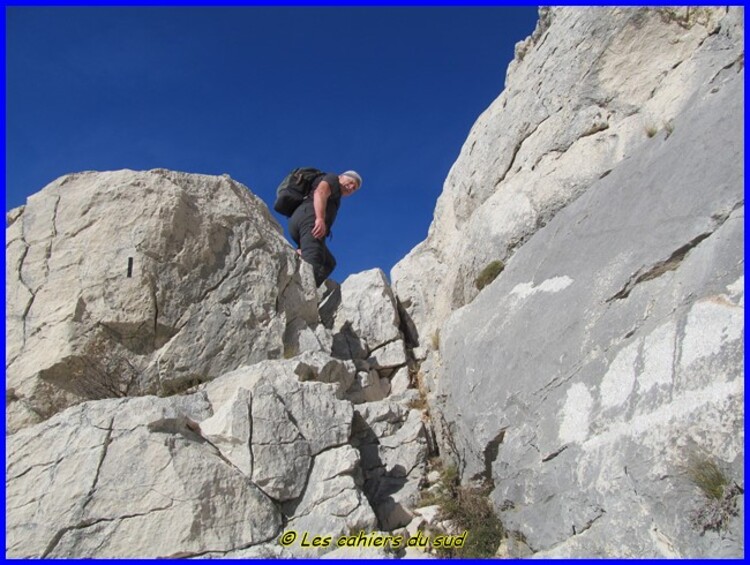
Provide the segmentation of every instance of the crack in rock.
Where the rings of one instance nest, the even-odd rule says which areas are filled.
[[[146,516],[153,513],[168,510],[172,507],[172,502],[167,506],[154,508],[142,513],[120,516],[109,518],[103,518],[87,520],[75,525],[67,526],[57,531],[48,544],[41,556],[42,559],[46,559],[57,546],[65,534],[72,531],[83,530],[102,523],[119,521]]]
[[[566,444],[557,450],[543,458],[542,457],[542,462],[548,462],[552,460],[558,456],[570,446]]]
[[[580,530],[576,529],[575,525],[572,526],[574,536],[581,535],[592,527],[594,523],[604,516],[605,512],[604,509],[598,508],[597,510],[599,513],[585,524],[583,526]]]
[[[711,216],[715,223],[714,227],[709,231],[703,233],[695,237],[689,242],[676,250],[665,260],[657,263],[644,272],[642,268],[633,275],[629,279],[620,291],[605,301],[607,303],[627,298],[632,291],[634,287],[641,283],[657,278],[670,271],[676,270],[685,259],[689,253],[703,241],[715,233],[731,216],[735,211],[744,206],[744,199],[735,204],[729,211],[717,213]]]
[[[665,260],[657,263],[644,272],[639,271],[630,278],[619,292],[605,301],[608,303],[627,298],[635,287],[641,283],[658,278],[668,272],[676,270],[688,255],[690,251],[711,235],[713,231],[701,234],[675,251]]]
[[[111,445],[114,422],[114,416],[110,418],[102,448],[102,452],[97,465],[93,482],[87,494],[82,506],[82,511],[86,509],[86,508],[93,498],[99,480],[101,469],[107,453],[110,443]]]
[[[548,120],[551,116],[547,116],[538,123],[533,129],[533,130],[524,136],[518,141],[513,149],[510,161],[504,172],[501,175],[495,183],[495,187],[499,186],[503,182],[514,165],[517,156],[522,146],[529,138],[533,136],[542,124]]]
[[[488,441],[483,451],[484,463],[484,471],[474,478],[480,478],[482,475],[486,481],[494,488],[494,480],[492,476],[492,466],[498,457],[499,447],[504,441],[507,428],[502,428],[495,436],[492,440]]]
[[[62,462],[65,458],[65,456],[60,456],[56,461],[35,464],[28,467],[16,475],[6,477],[6,492],[7,490],[7,485],[12,481],[20,478],[24,476],[33,470],[38,469],[43,470],[57,465]],[[6,470],[6,474],[7,473],[10,469]]]

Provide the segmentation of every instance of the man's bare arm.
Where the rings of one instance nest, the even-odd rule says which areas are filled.
[[[318,185],[313,195],[315,216],[315,224],[312,230],[313,237],[320,239],[324,238],[327,233],[327,227],[325,221],[325,215],[328,199],[331,194],[331,189],[329,184],[325,181],[321,181]]]

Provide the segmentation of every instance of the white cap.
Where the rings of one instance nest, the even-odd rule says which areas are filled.
[[[353,179],[357,182],[357,189],[361,188],[362,184],[362,179],[360,175],[355,171],[351,170],[349,170],[342,173],[342,176],[347,176]]]

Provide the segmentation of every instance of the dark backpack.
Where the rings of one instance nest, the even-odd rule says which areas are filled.
[[[311,191],[314,180],[326,173],[315,168],[307,167],[295,169],[287,175],[279,185],[276,192],[276,200],[274,204],[274,210],[285,216],[290,217]]]

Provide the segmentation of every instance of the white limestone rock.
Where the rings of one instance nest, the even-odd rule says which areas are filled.
[[[478,118],[444,184],[427,237],[390,271],[395,294],[419,331],[419,346],[434,349],[431,341],[451,312],[470,302],[478,293],[474,282],[481,270],[493,260],[508,261],[522,244],[598,180],[650,141],[647,131],[665,137],[702,88],[720,87],[722,80],[740,68],[744,59],[742,8],[713,8],[705,9],[667,8],[653,9],[568,7],[540,9],[540,20],[533,35],[522,44],[509,68],[503,93]]]
[[[244,388],[238,388],[231,399],[219,406],[215,413],[210,417],[200,422],[201,435],[207,439],[222,452],[224,456],[249,478],[253,478],[253,454],[250,448],[253,426],[251,410],[252,404],[252,395],[250,391]]]
[[[64,176],[30,197],[22,210],[14,211],[6,235],[6,363],[7,385],[12,390],[6,414],[10,432],[43,419],[82,400],[180,391],[239,366],[283,355],[286,324],[297,319],[314,326],[317,320],[316,297],[309,273],[283,238],[283,232],[262,201],[229,177],[186,174],[158,169],[150,171],[88,172]]]
[[[346,398],[355,404],[359,404],[367,402],[375,402],[380,401],[386,398],[390,391],[390,381],[386,378],[382,378],[376,370],[359,371],[352,386],[347,393]]]
[[[341,338],[342,334],[352,336],[354,343],[347,345],[351,351],[348,358],[364,358],[371,351],[385,344],[401,338],[397,304],[390,286],[383,272],[379,268],[348,276],[341,286],[341,301],[335,314],[332,331]]]
[[[320,323],[312,327],[306,322],[299,318],[297,318],[287,325],[284,336],[284,358],[290,358],[302,353],[311,352],[331,352],[333,344],[333,334]]]
[[[6,467],[8,499],[8,555],[19,557],[154,557],[231,554],[273,540],[281,528],[278,502],[301,500],[293,520],[342,518],[341,525],[373,529],[377,523],[360,486],[359,454],[347,444],[352,429],[352,404],[336,399],[336,384],[299,382],[286,361],[268,361],[235,370],[212,381],[195,394],[168,398],[145,397],[84,402],[44,422],[8,436]]]
[[[373,368],[380,370],[391,369],[405,365],[407,361],[404,341],[399,339],[385,344],[371,352],[367,360]]]
[[[706,502],[678,469],[690,443],[709,455],[743,489],[743,413],[743,225],[744,12],[742,8],[543,8],[536,32],[518,47],[503,92],[477,120],[445,183],[427,239],[392,269],[391,278],[399,301],[419,331],[419,347],[431,350],[420,368],[443,458],[456,460],[465,480],[483,476],[494,480],[493,502],[507,528],[522,534],[532,552],[551,557],[737,557],[744,553],[742,502],[721,533],[701,531],[690,519]],[[506,269],[479,293],[475,278],[492,260],[503,260]]]
[[[312,535],[331,536],[334,541],[340,536],[359,531],[371,532],[377,529],[377,519],[367,499],[361,489],[362,480],[359,453],[349,445],[325,451],[316,456],[308,483],[308,487],[300,500],[290,507],[293,516],[286,529],[300,533],[307,532]],[[335,545],[320,549],[303,548],[296,544],[289,548],[298,556],[305,557],[324,553],[336,549]]]
[[[360,404],[355,407],[352,434],[352,440],[357,445],[364,443],[377,443],[382,438],[395,434],[410,414],[410,410],[406,407],[389,399]]]
[[[279,501],[289,500],[300,496],[306,486],[307,476],[312,461],[311,446],[300,430],[285,402],[274,385],[264,379],[254,386],[252,408],[253,432],[250,448],[254,462],[252,478],[253,482],[272,498]],[[321,417],[324,422],[328,423],[327,418]]]
[[[441,513],[441,507],[438,505],[430,505],[413,509],[413,512],[423,520],[423,525],[434,525],[438,523]]]
[[[197,423],[211,412],[204,394],[166,399],[144,397],[131,399],[92,401],[77,405],[40,424],[22,430],[7,437],[6,480],[7,557],[159,557],[227,550],[273,540],[281,525],[281,516],[273,502],[199,434]]]
[[[396,395],[402,394],[408,390],[410,385],[409,367],[401,367],[390,379],[390,389],[391,394]]]
[[[258,407],[259,420],[265,427],[262,434],[253,415],[252,443],[258,442],[255,447],[273,451],[272,441],[293,445],[300,437],[308,447],[310,458],[329,448],[345,445],[351,435],[353,411],[351,403],[337,398],[337,385],[319,382],[299,382],[289,370],[290,361],[267,361],[247,367],[242,367],[204,385],[203,389],[215,410],[231,400],[238,388],[247,388],[253,392],[253,410]],[[292,460],[306,457],[295,448],[289,447],[293,452]]]
[[[420,494],[419,487],[424,480],[430,448],[421,411],[410,408],[389,398],[382,401],[363,404],[356,406],[352,437],[352,443],[357,446],[361,454],[365,480],[365,490],[372,503],[382,528],[390,530],[409,524],[413,517],[411,510],[419,501]]]
[[[429,450],[421,410],[410,410],[406,419],[394,433],[372,440],[372,432],[370,427],[365,425],[359,449],[362,456],[362,463],[365,475],[365,491],[375,510],[381,527],[388,531],[408,524],[413,517],[411,510],[419,501],[419,486],[424,478]]]
[[[357,369],[352,361],[336,359],[321,351],[309,351],[284,362],[283,366],[292,368],[292,371],[300,381],[314,381],[332,384],[336,385],[337,397],[342,398],[347,391],[351,388],[354,382]]]

